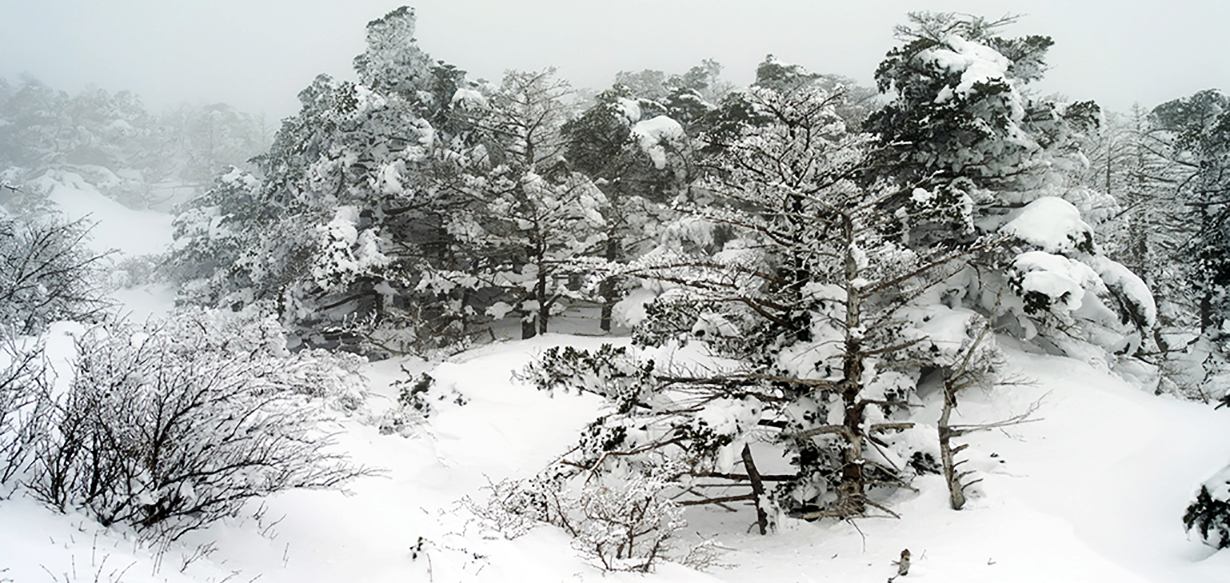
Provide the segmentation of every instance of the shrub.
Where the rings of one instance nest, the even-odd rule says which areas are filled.
[[[41,346],[24,346],[12,336],[5,338],[0,348],[0,405],[0,486],[8,486],[24,469],[29,459],[33,443],[46,432],[43,422],[47,415],[47,386],[45,377],[46,363]]]
[[[205,312],[193,312],[140,328],[114,323],[90,329],[78,338],[74,377],[65,394],[55,396],[50,430],[36,446],[31,489],[40,499],[60,509],[79,507],[105,525],[124,522],[155,536],[171,539],[237,512],[248,499],[288,489],[335,487],[365,472],[329,450],[333,437],[324,429],[326,393],[345,394],[346,379],[355,384],[353,372],[312,354],[287,355],[275,322],[224,318]]]
[[[37,334],[52,322],[60,320],[86,321],[93,319],[107,307],[98,286],[98,277],[103,256],[91,253],[83,245],[89,229],[88,224],[81,220],[66,222],[54,220],[37,220],[25,221],[0,217],[0,323],[14,328],[18,334]]]
[[[1189,532],[1194,532],[1204,543],[1219,549],[1230,547],[1230,467],[1216,475],[1201,486],[1195,500],[1190,503],[1183,518],[1184,524]]]
[[[469,507],[485,526],[510,538],[521,536],[538,524],[547,523],[563,529],[573,536],[573,547],[584,557],[603,570],[649,572],[662,560],[676,562],[696,568],[706,568],[716,564],[716,553],[712,544],[686,545],[679,542],[677,535],[687,525],[682,516],[682,507],[665,495],[678,485],[669,478],[666,470],[658,468],[653,472],[633,475],[622,478],[589,476],[590,480],[579,483],[580,477],[570,480],[565,474],[543,475],[526,480],[508,480],[490,485],[490,498],[483,504],[469,503]]]

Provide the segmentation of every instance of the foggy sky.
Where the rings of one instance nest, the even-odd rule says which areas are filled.
[[[132,89],[155,111],[180,102],[200,103],[227,102],[243,110],[278,118],[293,114],[299,106],[295,95],[319,73],[352,79],[351,59],[363,50],[364,24],[405,3],[417,8],[419,45],[428,53],[468,71],[471,77],[498,81],[505,70],[555,67],[577,87],[606,88],[617,71],[650,68],[679,73],[709,57],[725,65],[724,76],[741,85],[751,81],[756,64],[769,53],[817,72],[843,74],[870,86],[876,65],[895,43],[891,30],[912,10],[955,11],[997,17],[1010,13],[1024,15],[1005,35],[1051,35],[1056,43],[1048,58],[1052,68],[1039,90],[1079,99],[1093,99],[1109,110],[1124,111],[1136,102],[1147,107],[1206,88],[1230,89],[1230,33],[1230,3],[1225,0],[842,0],[517,0],[0,0],[0,75],[13,82],[24,72],[58,89],[76,92],[90,83],[109,90]]]

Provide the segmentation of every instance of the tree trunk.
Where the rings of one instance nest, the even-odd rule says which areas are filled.
[[[843,393],[845,419],[843,423],[844,430],[841,434],[846,442],[843,452],[843,464],[841,473],[839,511],[843,514],[849,516],[861,514],[865,511],[865,483],[863,449],[861,430],[863,419],[862,409],[856,401],[858,393],[857,382],[851,382]]]
[[[847,515],[861,514],[866,510],[865,483],[862,435],[863,407],[858,398],[861,391],[861,382],[864,370],[864,356],[861,352],[862,343],[861,322],[861,299],[856,281],[859,274],[858,262],[854,255],[854,238],[853,225],[849,217],[843,217],[843,238],[846,244],[845,262],[846,320],[845,352],[843,356],[843,369],[842,394],[844,410],[843,435],[847,443],[843,451],[843,464],[839,489],[841,496],[839,511]]]
[[[551,302],[549,300],[547,290],[547,273],[540,267],[538,274],[538,279],[536,287],[536,295],[538,303],[538,314],[537,319],[538,329],[538,333],[545,334],[547,331],[548,322],[550,315]]]
[[[754,503],[757,513],[757,522],[759,529],[759,533],[763,535],[767,534],[768,520],[767,513],[763,504],[765,491],[761,477],[755,465],[749,446],[746,443],[741,454],[745,469],[747,472],[751,485],[754,497]]]
[[[952,411],[956,404],[956,393],[955,379],[945,370],[944,387],[944,402],[941,415],[938,422],[938,431],[941,460],[943,473],[950,493],[950,505],[953,510],[961,510],[966,502],[963,486],[956,471],[956,466],[960,463],[954,461],[954,455],[967,446],[959,446],[954,450],[951,443],[951,439],[954,435],[949,426],[950,416]]]
[[[522,324],[522,339],[529,339],[535,337],[537,334],[537,324],[533,313],[528,311],[522,310],[521,312],[522,316],[521,320]]]
[[[600,330],[604,332],[610,332],[612,325],[613,306],[616,302],[615,294],[617,282],[615,278],[609,277],[600,284],[599,293],[602,299],[602,305],[600,317]],[[609,261],[614,261],[618,259],[619,243],[614,240],[608,240],[605,255],[605,259]]]

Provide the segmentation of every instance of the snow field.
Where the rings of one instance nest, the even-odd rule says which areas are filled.
[[[914,481],[918,492],[900,491],[889,502],[902,519],[868,518],[851,523],[783,521],[770,537],[746,533],[755,518],[751,509],[694,508],[688,511],[688,537],[715,539],[726,551],[720,560],[730,566],[704,574],[668,564],[647,579],[667,581],[881,581],[896,572],[890,563],[907,547],[914,555],[909,581],[1024,581],[1224,582],[1230,558],[1186,539],[1179,519],[1195,485],[1230,459],[1230,412],[1148,395],[1094,367],[1071,359],[1009,351],[1012,364],[1033,383],[969,392],[959,408],[962,422],[992,421],[1017,414],[1041,399],[1036,422],[968,436],[970,465],[983,478],[965,511],[950,511],[943,480],[930,474]],[[249,515],[190,534],[163,550],[142,547],[123,529],[106,530],[77,515],[60,516],[21,496],[0,503],[0,561],[13,581],[42,580],[76,570],[80,581],[105,557],[105,569],[132,564],[122,581],[219,581],[234,571],[237,580],[286,581],[575,581],[644,580],[631,574],[605,575],[576,557],[566,534],[546,525],[510,542],[467,521],[461,498],[483,499],[487,481],[528,477],[568,450],[580,430],[603,406],[594,396],[545,395],[510,378],[544,348],[559,344],[595,349],[604,339],[549,334],[533,340],[491,344],[435,365],[416,360],[376,362],[368,366],[373,410],[395,401],[394,380],[424,371],[470,400],[465,406],[445,405],[410,437],[380,434],[377,428],[338,416],[339,447],[381,474],[358,479],[344,491],[285,492],[250,508]],[[938,415],[938,395],[930,395],[920,419]],[[212,550],[179,573],[178,567],[201,548]]]

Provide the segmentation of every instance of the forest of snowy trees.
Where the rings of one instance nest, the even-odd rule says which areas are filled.
[[[609,401],[609,411],[589,424],[570,453],[532,479],[498,483],[474,511],[511,537],[537,521],[557,525],[581,541],[577,548],[608,569],[648,570],[659,559],[705,565],[705,549],[670,549],[681,506],[751,502],[762,535],[782,516],[811,519],[898,515],[885,496],[927,472],[944,476],[952,509],[961,510],[973,480],[961,467],[969,433],[1029,421],[1030,411],[983,426],[948,421],[968,390],[1020,382],[1004,371],[1001,344],[1084,359],[1094,354],[1147,391],[1230,406],[1230,95],[1213,89],[1127,112],[1106,112],[1095,103],[1039,94],[1051,37],[1002,35],[1014,18],[994,20],[948,13],[911,13],[874,75],[875,88],[765,57],[749,87],[735,87],[712,60],[680,72],[624,72],[600,92],[575,89],[554,70],[510,71],[497,82],[470,79],[462,67],[434,59],[416,44],[414,9],[401,8],[370,22],[352,82],[320,75],[298,95],[303,107],[272,133],[261,120],[220,104],[151,115],[132,94],[87,90],[73,97],[32,80],[0,86],[0,302],[7,368],[0,376],[0,475],[7,493],[24,488],[56,509],[87,508],[100,523],[128,523],[173,538],[232,512],[244,500],[291,487],[333,487],[368,472],[331,452],[311,399],[353,408],[357,362],[410,355],[437,359],[483,343],[555,332],[565,316],[586,334],[631,335],[632,346],[548,350],[517,376],[545,391],[596,394]],[[183,312],[171,325],[141,327],[105,316],[106,257],[81,248],[88,225],[42,216],[47,186],[72,174],[130,208],[174,205],[174,244],[148,277],[174,283]],[[75,379],[67,393],[40,380],[36,335],[62,319],[84,322]],[[1222,475],[1201,488],[1182,521],[1212,546],[1230,546],[1230,482]],[[430,376],[406,383],[404,407],[423,411]],[[789,465],[760,472],[753,444],[769,444]],[[913,409],[934,394],[944,401],[941,420],[920,422]],[[688,365],[654,358],[668,349],[701,355]],[[169,183],[198,189],[186,200],[163,200]],[[708,496],[697,485],[742,487],[735,496]]]

